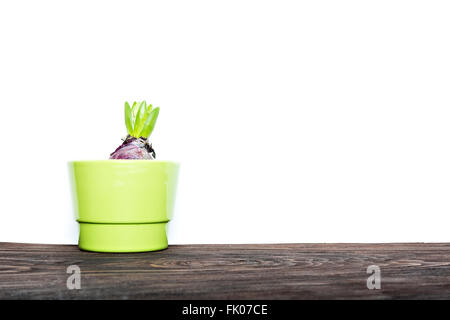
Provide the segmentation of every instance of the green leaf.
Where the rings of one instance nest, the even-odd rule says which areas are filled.
[[[136,117],[136,114],[138,110],[138,105],[136,101],[135,101],[132,106],[131,109],[131,113],[132,115],[131,120],[133,125],[134,125]]]
[[[128,134],[131,135],[133,135],[133,131],[132,116],[131,110],[130,106],[128,102],[125,102],[125,122]]]
[[[142,131],[141,131],[139,136],[141,136],[145,138],[148,138],[151,134],[152,133],[156,123],[159,113],[159,107],[157,107],[151,111],[149,115],[148,115],[143,127]]]
[[[146,118],[146,102],[144,101],[140,103],[139,108],[137,113],[136,118],[134,125],[134,137],[139,138],[140,136],[140,132],[141,132],[145,122]]]

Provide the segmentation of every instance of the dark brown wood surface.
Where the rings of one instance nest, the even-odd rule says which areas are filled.
[[[450,299],[450,244],[283,244],[251,245],[196,245],[170,246],[167,250],[147,253],[115,254],[82,252],[76,246],[0,243],[0,299],[348,299]],[[69,276],[66,272],[69,265],[78,265],[81,270],[81,290],[67,290],[66,282]],[[369,265],[378,265],[381,270],[381,290],[368,290],[366,283],[369,276],[366,271]]]

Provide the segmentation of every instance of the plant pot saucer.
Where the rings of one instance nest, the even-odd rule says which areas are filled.
[[[156,251],[166,249],[168,246],[166,231],[167,223],[117,224],[89,223],[80,222],[79,248],[86,251],[105,252],[139,252]]]

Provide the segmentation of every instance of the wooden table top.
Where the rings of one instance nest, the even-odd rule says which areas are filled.
[[[370,244],[274,244],[242,245],[174,245],[160,252],[117,254],[84,252],[72,245],[55,245],[0,243],[0,299],[392,299],[450,299],[450,244],[436,243]],[[79,267],[81,289],[68,290],[67,281],[72,274],[66,271],[71,264]],[[381,289],[368,290],[367,281],[372,274],[366,271],[371,264],[379,267]]]

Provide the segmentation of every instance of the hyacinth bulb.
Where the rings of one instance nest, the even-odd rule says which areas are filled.
[[[159,107],[153,108],[151,104],[147,105],[145,101],[141,102],[134,102],[131,108],[128,102],[125,102],[125,122],[128,134],[121,145],[110,155],[110,159],[132,159],[151,160],[155,159],[155,152],[148,140],[155,126],[159,113]]]

